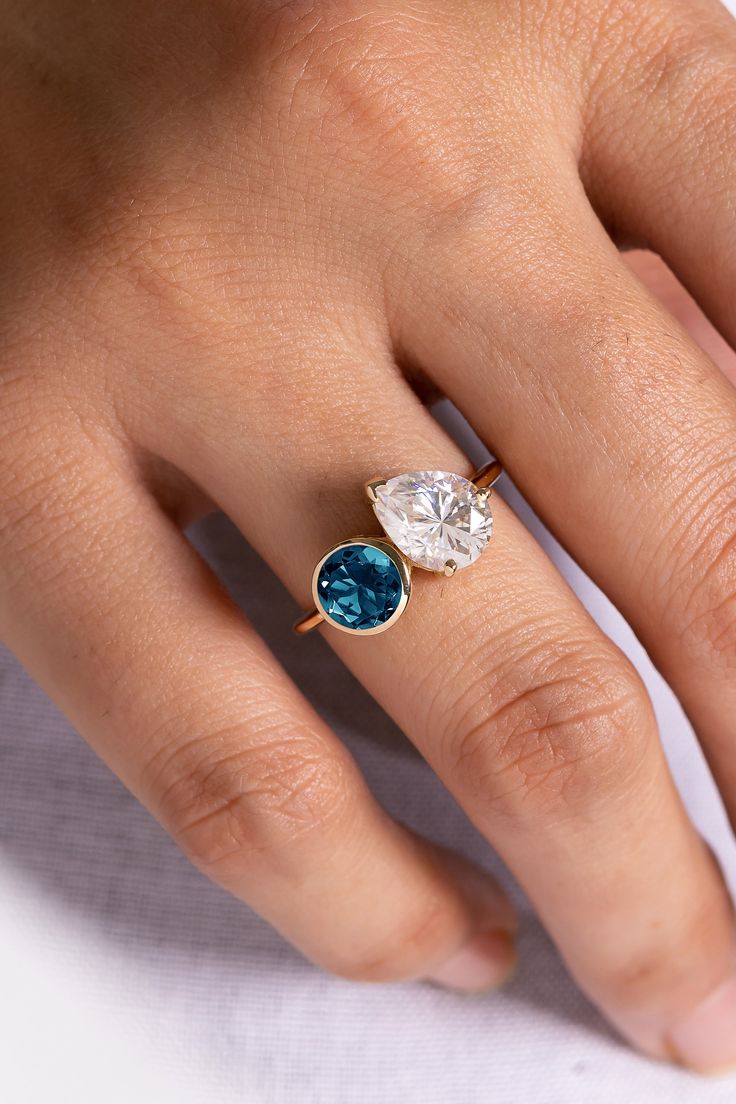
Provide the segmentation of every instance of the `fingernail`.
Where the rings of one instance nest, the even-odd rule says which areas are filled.
[[[686,1018],[670,1029],[668,1041],[676,1059],[683,1065],[702,1073],[715,1074],[733,1071],[736,1067],[736,977],[732,977],[718,988],[708,997]]]
[[[513,936],[507,930],[491,930],[475,936],[452,956],[426,976],[426,980],[448,989],[469,993],[476,993],[500,987],[508,980],[515,970],[517,959]]]

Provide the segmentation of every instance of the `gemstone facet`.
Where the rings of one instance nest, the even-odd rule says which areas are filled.
[[[456,474],[439,471],[420,471],[397,476],[374,486],[374,510],[386,534],[411,562],[430,571],[443,572],[447,563],[454,563],[457,570],[467,567],[479,557],[491,537],[493,521],[487,494],[477,489],[470,480]]]
[[[337,627],[356,632],[379,632],[400,615],[408,599],[410,587],[408,569],[397,552],[382,541],[357,538],[343,543],[328,552],[317,567],[313,587],[315,598],[325,617]]]

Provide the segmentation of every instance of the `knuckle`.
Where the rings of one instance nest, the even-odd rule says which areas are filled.
[[[701,164],[704,184],[700,194],[700,202],[731,196],[733,160],[729,153],[736,138],[736,77],[730,48],[724,52],[698,36],[683,39],[678,36],[651,58],[645,60],[639,83],[654,114],[682,120],[673,124],[672,140],[686,149],[691,160]],[[659,186],[664,190],[672,186],[671,174],[662,168]],[[699,122],[693,127],[693,119]]]
[[[693,63],[704,56],[704,41],[702,35],[696,34],[692,21],[665,20],[650,4],[645,5],[637,20],[637,27],[640,33],[630,42],[629,62],[632,66],[632,75],[642,91],[650,95],[669,90]]]
[[[312,732],[277,721],[269,724],[270,732],[261,726],[256,737],[233,728],[197,737],[172,751],[165,746],[149,763],[145,785],[152,791],[163,822],[191,860],[208,871],[232,857],[265,854],[271,863],[278,862],[279,852],[302,836],[324,826],[345,807],[349,789],[349,759],[324,745]]]
[[[270,70],[274,79],[271,85],[290,112],[283,120],[286,124],[294,108],[318,109],[323,116],[331,109],[338,115],[356,111],[360,113],[369,105],[378,86],[372,75],[370,60],[378,48],[376,23],[371,14],[370,5],[360,7],[350,0],[340,5],[323,0],[315,5],[309,18],[303,18],[297,5],[287,7],[288,19],[281,18],[278,33],[274,36]]]
[[[331,973],[348,980],[368,982],[384,982],[413,977],[424,968],[425,964],[437,957],[438,950],[446,946],[448,939],[447,915],[441,908],[429,906],[419,908],[415,905],[391,931],[384,931],[367,942],[363,941],[357,946],[352,942],[349,948],[332,947],[324,965]]]
[[[353,104],[352,94],[357,94],[358,107],[363,103],[363,94],[386,86],[385,69],[380,71],[376,64],[380,59],[397,58],[396,47],[403,42],[406,48],[406,33],[410,25],[416,35],[421,35],[422,19],[407,17],[401,10],[389,11],[382,5],[361,3],[357,0],[318,0],[307,3],[299,0],[286,5],[278,14],[275,34],[271,35],[271,63],[273,69],[290,78],[281,87],[289,96],[297,89],[317,92],[318,97],[334,95],[344,110]]]
[[[601,6],[591,5],[594,21],[592,65],[588,65],[588,106],[594,116],[600,115],[599,123],[589,126],[588,140],[597,141],[596,132],[609,144],[616,141],[609,125],[599,125],[615,110],[617,118],[625,115],[628,125],[619,129],[628,139],[651,127],[654,120],[666,120],[674,140],[702,146],[713,145],[712,123],[717,129],[718,158],[723,158],[722,123],[725,119],[733,137],[735,80],[733,65],[733,33],[730,17],[716,7],[695,9],[685,0],[601,0]],[[656,180],[666,176],[666,167],[658,163]],[[707,125],[692,127],[693,115]],[[638,111],[643,97],[646,101],[647,112]]]
[[[637,674],[612,647],[598,653],[585,643],[576,648],[568,642],[556,648],[552,643],[522,661],[506,665],[481,681],[478,690],[456,724],[448,747],[451,773],[459,789],[490,815],[564,815],[564,810],[584,811],[592,802],[599,803],[607,788],[614,794],[640,759],[651,730],[650,705]]]
[[[601,54],[603,59],[629,59],[636,55],[641,59],[652,58],[660,55],[675,54],[691,33],[695,21],[691,19],[672,19],[667,5],[658,0],[599,0],[588,9],[588,40]],[[674,5],[678,5],[681,0],[672,0]]]
[[[436,192],[435,202],[445,202],[445,188],[463,177],[455,158],[442,157],[433,113],[426,108],[446,69],[444,38],[437,32],[437,15],[352,0],[323,0],[307,6],[306,17],[302,16],[300,3],[287,8],[287,19],[281,19],[268,66],[268,101],[277,132],[292,145],[306,137],[311,155],[324,150],[335,169],[330,179],[337,184],[351,171],[364,179],[369,165],[372,188],[405,186],[414,173],[425,191]]]
[[[655,97],[669,104],[680,103],[719,85],[728,72],[727,56],[729,51],[723,49],[722,35],[714,35],[706,25],[694,19],[679,21],[670,19],[668,11],[667,18],[658,17],[649,20],[649,28],[645,27],[645,33],[634,40],[635,77],[638,89],[649,97]]]

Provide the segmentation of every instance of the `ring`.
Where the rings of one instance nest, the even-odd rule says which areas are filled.
[[[330,547],[319,560],[312,575],[313,610],[301,617],[293,629],[302,635],[324,623],[344,632],[362,636],[380,633],[394,625],[406,609],[411,593],[411,578],[413,567],[448,576],[476,561],[489,542],[494,527],[490,505],[491,489],[504,470],[495,459],[482,467],[470,478],[442,471],[419,471],[388,478],[375,478],[365,484],[365,490],[385,535],[379,537],[358,535]]]

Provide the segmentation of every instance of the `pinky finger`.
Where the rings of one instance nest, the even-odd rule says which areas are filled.
[[[104,451],[68,427],[58,448],[37,449],[23,459],[23,485],[4,497],[0,522],[0,633],[89,741],[205,873],[252,906],[310,958],[342,976],[379,980],[427,976],[458,989],[481,989],[500,983],[513,965],[513,914],[507,901],[484,873],[418,838],[389,818],[371,795],[348,752],[307,703],[128,465],[123,451]]]

